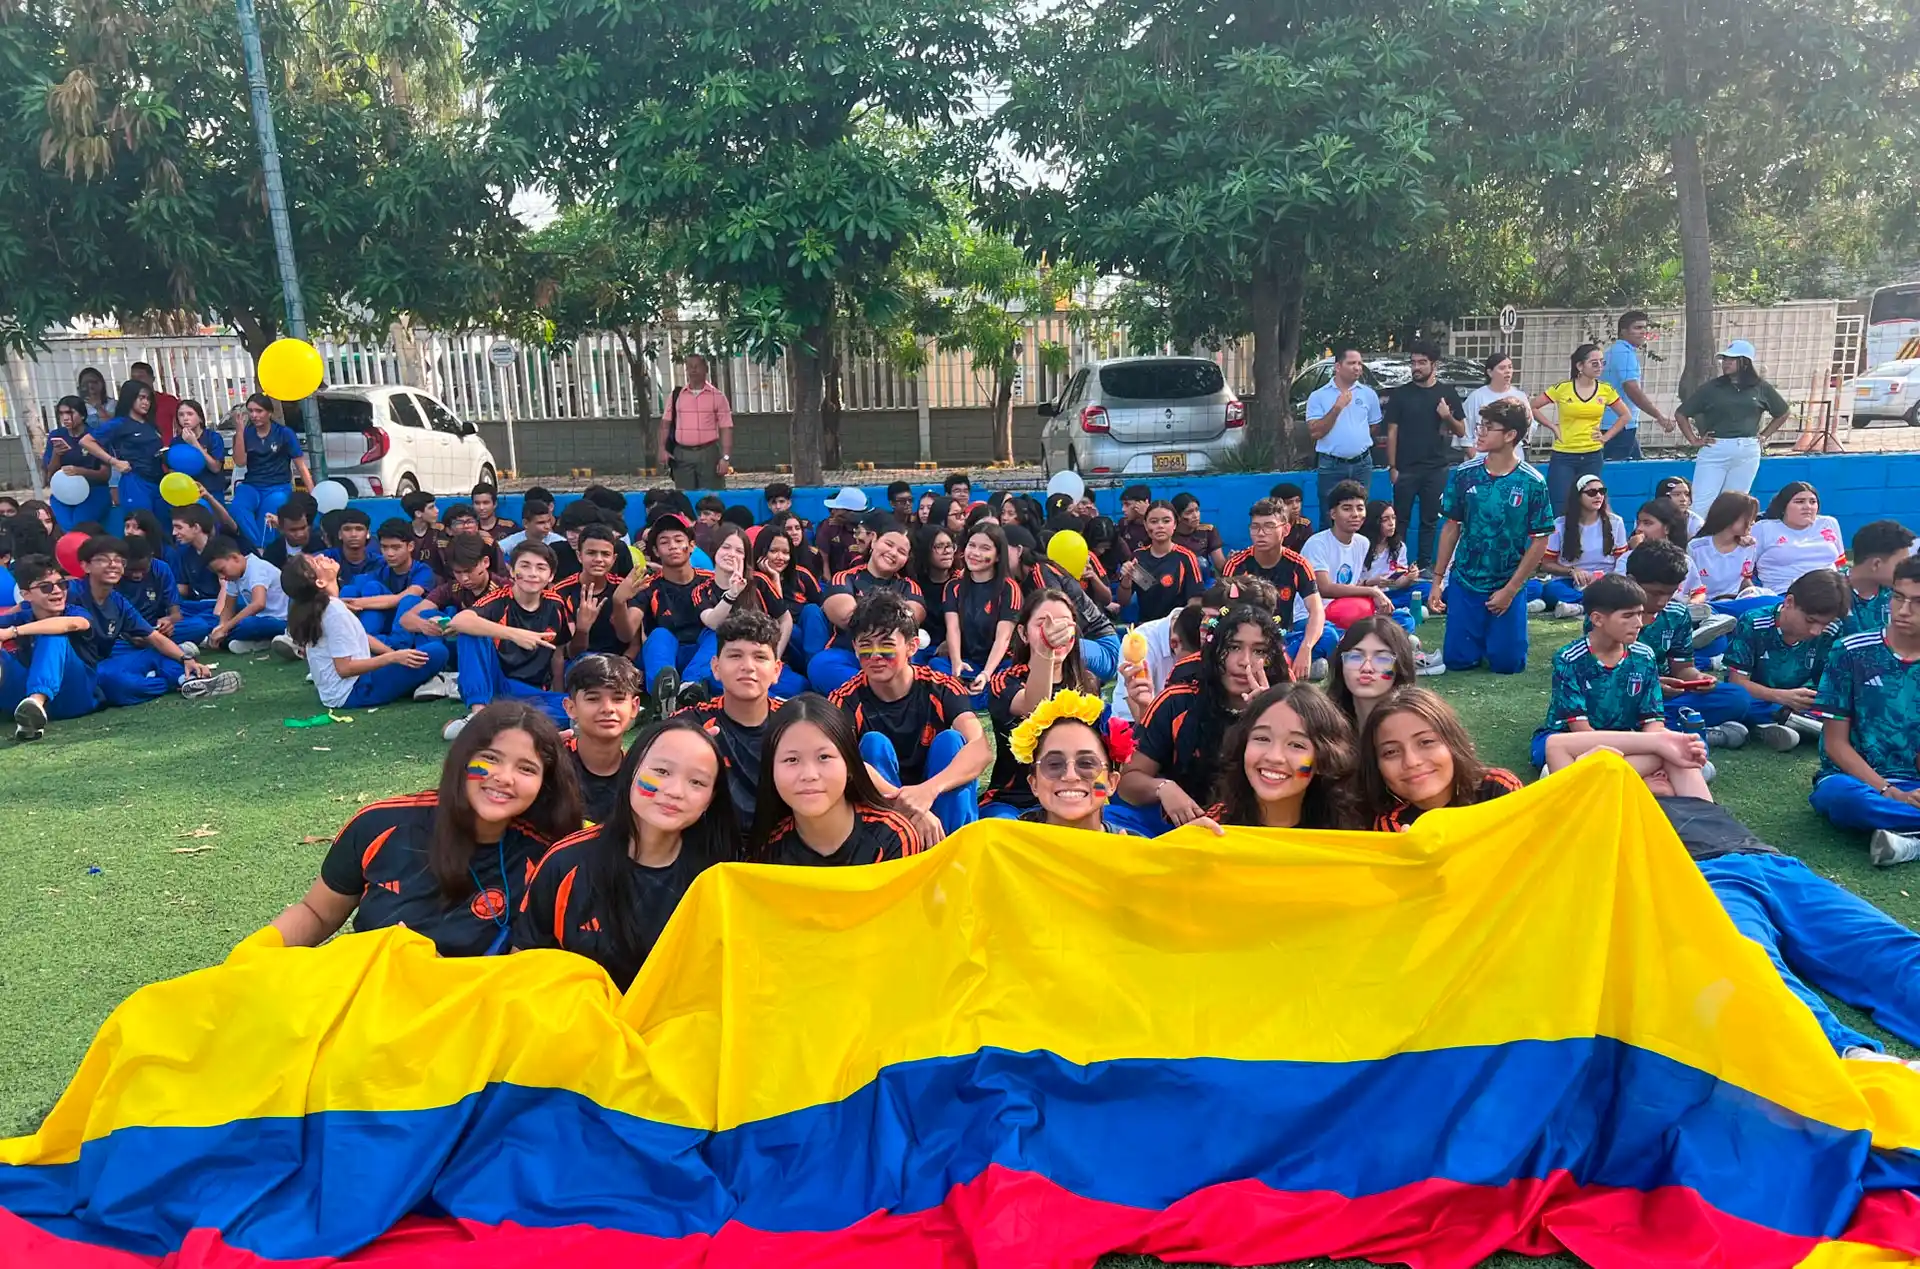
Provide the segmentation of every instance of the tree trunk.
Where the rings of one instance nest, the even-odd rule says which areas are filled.
[[[48,497],[40,459],[45,447],[45,430],[42,426],[38,403],[34,397],[29,370],[30,358],[24,353],[16,350],[7,354],[8,386],[7,393],[20,442],[24,452],[33,496],[44,501]]]
[[[1014,364],[1010,362],[1003,364],[996,376],[995,392],[993,406],[993,429],[996,460],[1010,464],[1014,461],[1012,393],[1014,382]]]
[[[652,414],[652,400],[650,368],[646,360],[644,331],[636,323],[633,328],[616,327],[615,332],[620,342],[634,389],[640,436],[640,460],[635,465],[636,469],[652,466],[656,458],[658,443],[655,433],[655,420]]]
[[[1681,253],[1685,321],[1686,325],[1680,391],[1682,398],[1715,374],[1711,240],[1704,169],[1697,130],[1677,132],[1669,141],[1677,203]],[[1668,28],[1664,33],[1665,53],[1662,64],[1663,92],[1669,103],[1691,102],[1691,76],[1686,57],[1685,32]]]
[[[228,312],[229,319],[242,335],[244,345],[256,363],[263,352],[274,341],[278,333],[276,323],[269,317],[257,315],[245,309]]]
[[[823,475],[822,463],[824,376],[823,360],[818,350],[827,347],[828,330],[822,325],[803,330],[802,339],[786,349],[792,408],[790,423],[790,457],[794,485],[820,485]]]
[[[821,424],[824,466],[828,469],[838,469],[844,466],[841,439],[841,423],[843,407],[843,378],[844,360],[843,351],[836,339],[831,346],[828,356],[823,364],[823,395],[821,411]]]
[[[1293,466],[1312,446],[1293,418],[1290,398],[1291,384],[1299,356],[1305,288],[1304,267],[1295,263],[1280,263],[1262,270],[1247,298],[1253,326],[1254,398],[1248,411],[1249,444],[1268,447],[1278,466]]]

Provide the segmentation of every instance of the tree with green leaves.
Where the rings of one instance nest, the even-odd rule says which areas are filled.
[[[791,460],[799,481],[821,477],[824,364],[848,313],[878,328],[892,324],[901,298],[890,284],[894,256],[941,221],[938,187],[964,164],[950,136],[992,63],[1006,0],[581,0],[560,7],[543,0],[481,0],[475,7],[475,61],[494,79],[490,99],[498,131],[520,156],[524,179],[552,188],[563,202],[598,202],[633,220],[663,227],[669,263],[687,277],[690,301],[725,316],[731,339],[762,357],[786,356],[793,393]]]

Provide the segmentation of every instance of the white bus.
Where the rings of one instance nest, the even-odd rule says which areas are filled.
[[[1920,281],[1911,281],[1879,288],[1872,293],[1868,301],[1865,337],[1865,368],[1869,370],[1889,362],[1920,357]]]

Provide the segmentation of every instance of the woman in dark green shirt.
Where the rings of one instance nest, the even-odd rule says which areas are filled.
[[[1791,409],[1781,394],[1757,374],[1754,365],[1755,347],[1747,340],[1733,340],[1720,352],[1721,375],[1700,385],[1676,411],[1676,421],[1687,443],[1699,446],[1692,485],[1695,504],[1707,508],[1721,492],[1748,493],[1757,474],[1764,441],[1781,426]],[[1763,428],[1762,415],[1772,416]]]

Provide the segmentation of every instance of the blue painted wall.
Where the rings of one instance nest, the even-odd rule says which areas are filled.
[[[1836,516],[1848,536],[1868,521],[1889,518],[1920,526],[1920,454],[1864,454],[1823,456],[1784,456],[1764,459],[1752,492],[1764,504],[1784,483],[1799,480],[1809,481],[1820,493],[1822,513]],[[1187,490],[1200,498],[1206,518],[1216,525],[1230,550],[1249,545],[1245,509],[1267,495],[1273,485],[1288,480],[1306,490],[1308,517],[1317,519],[1316,484],[1312,472],[1249,475],[1173,477],[1142,480],[1162,499]],[[1692,476],[1691,460],[1655,460],[1607,464],[1605,475],[1613,508],[1631,525],[1637,507],[1652,496],[1654,486],[1665,475]],[[826,516],[824,503],[834,489],[796,489],[795,510],[816,522]],[[747,506],[757,520],[765,517],[765,501],[760,488],[723,491],[727,502]],[[367,511],[376,526],[389,515],[405,518],[396,499],[361,499],[353,504]],[[1119,519],[1119,486],[1096,490],[1095,501],[1104,513]],[[641,491],[628,491],[627,519],[630,530],[643,523]],[[519,520],[522,495],[502,494],[501,513]],[[1392,496],[1384,470],[1375,472],[1371,496],[1386,499]],[[873,506],[884,506],[885,484],[862,486]],[[938,482],[915,483],[915,497],[925,490],[941,493]],[[579,496],[563,493],[556,496],[562,508]],[[438,500],[442,510],[461,499],[445,496]],[[977,499],[990,487],[984,480],[974,488]]]

